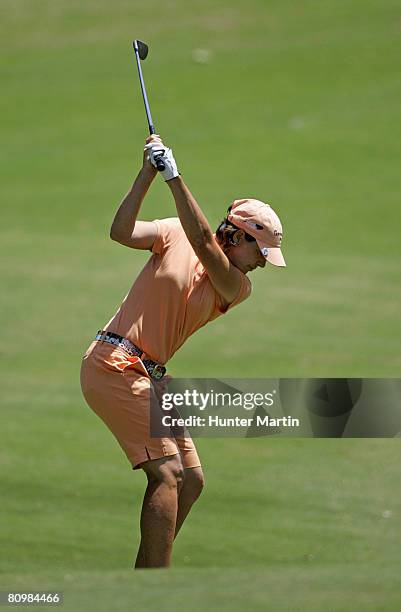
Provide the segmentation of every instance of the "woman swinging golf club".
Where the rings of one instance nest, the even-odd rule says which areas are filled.
[[[158,135],[147,137],[142,167],[132,187],[121,203],[111,227],[111,238],[130,248],[150,250],[152,255],[134,283],[118,311],[97,335],[83,358],[81,373],[82,390],[88,404],[112,431],[134,469],[143,469],[148,480],[141,513],[141,541],[135,564],[137,568],[166,567],[170,564],[173,541],[204,485],[201,463],[191,437],[154,438],[150,436],[150,404],[162,395],[165,373],[165,364],[190,335],[210,321],[223,314],[249,296],[252,286],[246,275],[257,267],[264,267],[267,261],[278,266],[286,266],[281,251],[282,228],[279,218],[269,205],[254,199],[235,200],[214,235],[205,216],[180,175],[171,150],[164,146]],[[141,204],[157,172],[155,163],[161,159],[165,168],[161,173],[174,197],[178,217],[147,222],[136,220]]]

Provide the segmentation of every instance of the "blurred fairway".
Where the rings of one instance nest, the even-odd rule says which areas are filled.
[[[1,531],[1,587],[59,585],[69,597],[64,609],[88,610],[90,594],[97,593],[98,610],[136,606],[142,610],[171,610],[189,600],[192,609],[400,610],[400,561],[399,440],[200,440],[208,487],[178,541],[173,572],[127,573],[136,546],[138,515],[144,484],[143,474],[133,474],[110,434],[84,405],[78,381],[81,356],[95,333],[113,314],[148,256],[112,243],[107,236],[116,207],[139,169],[146,126],[131,42],[137,36],[151,45],[144,68],[155,126],[173,148],[182,174],[215,227],[234,197],[256,197],[271,203],[283,219],[287,270],[267,269],[253,273],[254,291],[249,301],[196,333],[171,361],[170,374],[179,377],[400,377],[401,269],[399,174],[400,143],[399,2],[370,0],[183,2],[1,0],[0,7],[1,39],[1,259],[2,358]],[[149,219],[175,215],[170,193],[158,178],[145,201],[141,217]],[[195,61],[204,48],[207,63]]]

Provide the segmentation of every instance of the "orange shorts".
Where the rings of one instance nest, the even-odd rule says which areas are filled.
[[[158,438],[150,437],[150,409],[151,401],[157,401],[152,382],[138,357],[132,357],[123,350],[104,342],[94,341],[84,355],[81,368],[81,385],[83,394],[89,406],[105,423],[116,438],[134,469],[140,468],[140,463],[180,453],[184,468],[197,467],[201,465],[194,443],[190,437],[180,438]]]

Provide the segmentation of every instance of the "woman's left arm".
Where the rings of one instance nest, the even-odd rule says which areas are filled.
[[[164,164],[164,169],[160,172],[172,192],[181,224],[191,245],[199,259],[205,268],[212,284],[219,295],[224,306],[231,304],[239,294],[243,280],[243,274],[230,261],[217,242],[205,216],[195,199],[179,174],[171,149],[165,146],[159,137],[155,137],[153,141],[146,145],[150,152],[150,160],[153,166],[157,166],[156,159],[161,158]]]
[[[174,197],[179,218],[188,239],[199,259],[203,264],[214,287],[227,305],[234,301],[240,290],[242,279],[242,274],[230,261],[216,241],[208,221],[200,207],[181,177],[181,175],[166,181]]]

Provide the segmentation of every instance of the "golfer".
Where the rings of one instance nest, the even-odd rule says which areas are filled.
[[[165,365],[186,339],[198,329],[246,299],[250,295],[251,287],[247,274],[257,267],[264,267],[267,262],[279,266],[286,266],[281,250],[282,228],[279,218],[269,205],[254,199],[235,199],[214,235],[205,216],[180,175],[171,150],[164,145],[158,135],[152,135],[146,139],[142,167],[132,187],[121,203],[113,221],[110,234],[112,239],[130,248],[151,251],[151,255],[117,312],[96,336],[83,358],[81,372],[81,386],[86,401],[113,433],[134,469],[144,469],[148,481],[141,513],[141,541],[135,564],[137,568],[166,567],[170,564],[173,541],[204,485],[203,469],[191,437],[154,438],[150,436],[150,404],[160,399],[167,379]],[[149,222],[137,220],[140,207],[149,188],[157,173],[155,161],[160,158],[166,168],[161,173],[174,197],[178,218],[168,218]]]

